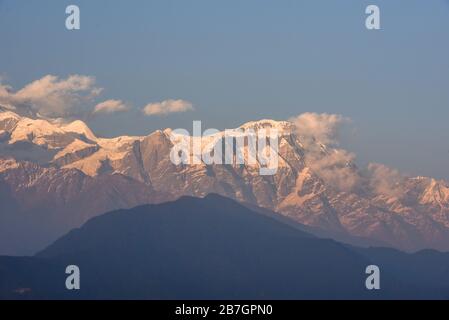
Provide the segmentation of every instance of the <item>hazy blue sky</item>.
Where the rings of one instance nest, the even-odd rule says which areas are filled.
[[[191,128],[192,120],[202,120],[206,127],[223,128],[235,127],[246,121],[263,118],[286,119],[307,111],[337,113],[352,119],[356,134],[345,138],[344,146],[357,154],[361,164],[371,161],[384,163],[411,174],[430,175],[449,180],[449,1],[445,0],[347,0],[335,1],[308,0],[225,0],[131,1],[94,0],[48,1],[0,0],[0,75],[16,89],[47,74],[63,77],[74,74],[95,76],[99,86],[106,88],[101,97],[123,99],[136,109],[126,114],[97,117],[89,123],[100,135],[145,134],[159,128]],[[166,99],[184,99],[193,103],[196,111],[162,117],[144,117],[139,110],[148,103]],[[364,27],[365,9],[368,4],[378,4],[381,10],[382,31],[369,31]],[[65,30],[65,7],[70,4],[78,4],[81,10],[81,31]]]

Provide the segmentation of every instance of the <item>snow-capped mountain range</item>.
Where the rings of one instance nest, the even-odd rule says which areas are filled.
[[[170,200],[185,195],[202,197],[210,193],[217,193],[247,204],[269,209],[303,224],[333,233],[369,239],[376,243],[411,251],[426,248],[449,251],[449,188],[446,182],[424,177],[398,177],[374,165],[369,173],[358,168],[342,150],[305,137],[290,122],[267,120],[245,123],[241,129],[277,128],[279,132],[279,168],[274,176],[260,176],[259,165],[173,165],[169,156],[173,145],[170,139],[171,129],[156,131],[147,136],[136,137],[124,136],[108,139],[97,137],[83,121],[69,123],[24,117],[10,111],[0,112],[0,236],[0,254],[24,254],[40,249],[70,229],[79,226],[91,217],[116,208],[127,208],[141,204]],[[206,140],[219,140],[220,133]],[[23,241],[25,232],[30,241]]]

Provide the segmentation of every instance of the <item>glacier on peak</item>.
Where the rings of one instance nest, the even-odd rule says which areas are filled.
[[[252,121],[245,123],[238,128],[240,128],[246,130],[251,129],[255,131],[262,129],[273,129],[277,130],[280,135],[288,135],[294,132],[294,128],[295,128],[293,123],[288,121],[279,121],[268,119],[264,119],[256,121]]]
[[[80,120],[76,120],[66,125],[62,125],[61,127],[63,131],[77,133],[83,135],[90,140],[94,141],[98,138],[95,135],[87,125],[86,123]]]

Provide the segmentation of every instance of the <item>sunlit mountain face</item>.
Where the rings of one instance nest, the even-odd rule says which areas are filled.
[[[329,136],[313,137],[301,124],[304,118],[287,121],[262,120],[245,123],[238,130],[275,129],[278,135],[278,167],[274,175],[260,175],[261,163],[246,164],[208,164],[204,163],[175,165],[169,157],[174,143],[172,129],[156,131],[146,136],[121,136],[113,138],[100,138],[82,121],[67,122],[24,116],[4,108],[0,113],[0,180],[1,196],[0,253],[16,255],[35,253],[73,228],[78,227],[93,217],[114,209],[129,208],[143,204],[169,201],[185,195],[199,197],[214,193],[234,199],[246,205],[272,211],[285,218],[309,227],[317,234],[358,245],[383,245],[410,251],[431,248],[445,251],[449,249],[449,188],[446,182],[424,177],[408,177],[381,165],[371,165],[367,168],[356,167],[352,154],[335,146]],[[202,138],[199,143],[202,150],[222,142],[223,131]]]

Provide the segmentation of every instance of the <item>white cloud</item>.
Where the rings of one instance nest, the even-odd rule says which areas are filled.
[[[16,92],[14,92],[10,86],[0,83],[0,104],[12,106],[19,112],[39,114],[46,117],[68,117],[77,115],[86,112],[87,106],[89,102],[101,93],[102,89],[95,86],[95,80],[93,77],[80,75],[71,75],[65,79],[61,79],[53,75],[47,75],[42,78],[32,82]]]
[[[357,187],[361,181],[359,173],[354,164],[355,159],[355,155],[345,150],[336,148],[339,142],[339,131],[342,125],[351,121],[341,115],[331,114],[304,113],[289,120],[295,125],[296,132],[306,150],[305,159],[308,166],[322,179],[330,185],[342,191],[350,191]]]
[[[178,113],[190,111],[194,110],[192,103],[184,100],[174,100],[170,99],[161,102],[151,103],[147,105],[143,108],[143,112],[148,116],[159,115],[167,115],[173,113]]]
[[[341,191],[358,191],[365,190],[366,187],[375,194],[379,194],[400,197],[404,191],[404,176],[398,171],[381,164],[373,163],[369,164],[366,170],[360,171],[355,165],[356,156],[352,153],[337,147],[339,143],[339,132],[342,126],[350,122],[351,120],[340,115],[330,114],[305,113],[290,119],[295,125],[296,132],[305,149],[305,160],[307,165],[321,178],[328,184],[336,188]]]
[[[106,100],[96,105],[93,111],[94,114],[100,114],[98,113],[109,114],[127,111],[130,109],[129,106],[124,103],[120,100]]]
[[[377,194],[387,195],[392,196],[399,197],[403,194],[404,190],[403,181],[404,183],[404,176],[400,174],[397,170],[378,163],[370,163],[368,166],[368,173],[369,185],[373,191]]]
[[[338,143],[338,135],[340,127],[344,124],[350,121],[349,119],[337,114],[330,114],[324,113],[320,114],[307,112],[300,115],[289,120],[295,125],[299,136],[306,140],[313,140],[325,144],[334,144]]]
[[[330,185],[342,191],[350,191],[357,187],[361,182],[360,174],[354,164],[356,158],[354,154],[342,149],[331,149],[324,152],[317,152],[313,150],[307,153],[306,158],[308,166],[321,178]]]

